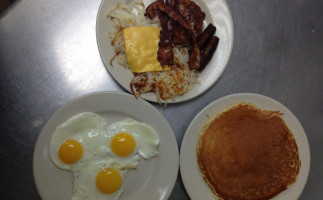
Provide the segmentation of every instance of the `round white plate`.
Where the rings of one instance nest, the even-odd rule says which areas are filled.
[[[234,34],[231,14],[228,6],[225,0],[194,0],[206,14],[206,23],[212,23],[217,27],[216,34],[220,39],[219,44],[216,51],[208,65],[200,74],[199,77],[200,83],[195,85],[191,91],[181,96],[176,97],[174,100],[168,100],[167,103],[175,103],[185,101],[193,98],[201,94],[211,87],[219,78],[225,69],[231,55],[233,44],[233,40]],[[113,48],[110,43],[107,33],[113,29],[110,20],[106,17],[108,10],[118,2],[122,3],[126,2],[128,3],[133,0],[121,1],[123,0],[102,0],[98,13],[96,26],[98,47],[101,56],[107,69],[117,82],[126,90],[131,93],[130,86],[130,82],[133,76],[132,72],[128,69],[126,69],[116,63],[115,62],[114,67],[110,66],[110,60],[114,54]],[[141,95],[141,98],[154,102],[158,102],[154,93],[146,93]],[[143,0],[145,6],[149,5],[154,0]]]
[[[153,159],[147,160],[141,159],[137,168],[129,170],[125,180],[124,191],[119,200],[128,199],[149,199],[164,200],[168,198],[174,186],[177,176],[179,164],[179,156],[177,143],[173,131],[165,118],[152,105],[141,99],[136,99],[130,94],[110,92],[102,92],[100,93],[95,93],[83,96],[69,103],[61,108],[51,117],[42,130],[39,136],[35,147],[33,161],[33,170],[35,182],[41,198],[45,200],[69,200],[72,192],[72,173],[58,168],[50,161],[48,149],[50,139],[56,127],[75,114],[88,111],[93,112],[105,118],[109,124],[123,119],[129,117],[149,125],[158,133],[160,139],[159,150],[159,155]]]
[[[181,175],[185,188],[192,200],[197,200],[201,199],[206,200],[212,200],[217,199],[207,185],[201,175],[197,162],[196,150],[199,137],[200,130],[208,119],[207,116],[211,116],[229,105],[235,104],[239,102],[244,102],[253,104],[261,109],[272,110],[277,110],[283,113],[282,117],[286,124],[292,132],[298,147],[301,164],[300,170],[296,182],[288,187],[288,189],[282,192],[273,198],[273,200],[296,200],[300,195],[306,183],[310,167],[310,155],[309,146],[306,135],[301,125],[295,116],[284,106],[280,103],[268,97],[256,94],[242,93],[227,96],[219,99],[211,103],[202,110],[193,120],[187,130],[183,139],[180,154],[180,167]]]

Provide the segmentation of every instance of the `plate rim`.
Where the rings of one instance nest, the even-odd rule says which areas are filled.
[[[220,2],[224,4],[227,14],[229,21],[229,28],[231,29],[231,33],[230,37],[231,41],[229,48],[229,51],[227,55],[227,59],[225,61],[223,65],[223,67],[219,72],[216,78],[211,81],[210,84],[200,90],[195,94],[194,95],[179,99],[177,98],[167,100],[167,102],[162,101],[162,103],[173,104],[188,101],[197,97],[201,95],[211,88],[217,82],[224,72],[230,60],[232,54],[234,41],[234,28],[232,15],[229,7],[226,0],[214,0]],[[117,84],[126,91],[131,94],[131,89],[122,85],[113,74],[109,68],[108,65],[110,64],[106,62],[103,56],[102,49],[103,47],[100,46],[99,39],[99,17],[102,11],[102,9],[104,1],[109,1],[107,0],[101,0],[96,18],[96,23],[95,27],[96,33],[96,38],[97,46],[99,51],[100,57],[103,62],[103,64],[106,69]],[[150,102],[159,103],[155,95],[145,93],[140,95],[140,99],[141,98]],[[210,0],[201,0],[199,1],[203,1],[207,6]],[[213,20],[213,16],[210,16],[212,19]],[[191,92],[190,90],[188,93]],[[119,1],[121,0],[116,0]],[[183,96],[178,96],[181,97]]]
[[[42,151],[41,146],[42,142],[40,140],[40,136],[47,133],[43,133],[47,128],[51,124],[56,122],[52,122],[59,114],[72,105],[77,102],[82,101],[82,99],[92,96],[101,95],[105,96],[106,95],[119,95],[123,97],[123,98],[127,98],[131,101],[138,101],[146,107],[150,107],[149,109],[153,111],[157,115],[163,119],[168,125],[171,131],[170,134],[173,137],[169,137],[173,144],[175,151],[173,154],[173,158],[176,162],[173,161],[174,165],[173,172],[171,177],[168,181],[168,186],[166,192],[161,195],[160,198],[162,200],[167,200],[171,194],[173,190],[178,176],[179,170],[179,150],[175,134],[167,119],[152,105],[146,101],[140,98],[136,98],[132,95],[127,93],[116,91],[97,91],[99,92],[94,92],[82,95],[78,97],[73,99],[66,103],[54,112],[47,121],[39,133],[34,148],[33,153],[32,164],[33,180],[40,198],[45,200],[44,196],[42,193],[39,185],[40,183],[36,183],[40,181],[36,176],[37,173],[35,168],[37,164],[37,160],[36,155],[38,151]],[[159,135],[160,135],[160,131],[157,131]]]
[[[180,151],[180,172],[182,179],[184,187],[191,199],[194,199],[196,192],[193,195],[192,191],[192,186],[188,182],[186,176],[186,166],[184,165],[185,161],[183,157],[184,152],[187,147],[184,146],[188,141],[189,134],[193,134],[191,130],[195,123],[199,123],[198,119],[203,120],[203,117],[210,108],[210,110],[214,107],[221,105],[221,108],[216,109],[219,111],[224,108],[233,104],[231,103],[220,103],[223,101],[233,98],[259,98],[263,100],[269,100],[274,104],[279,106],[287,111],[287,113],[283,113],[289,115],[296,124],[295,126],[300,126],[300,131],[301,136],[306,140],[301,142],[305,143],[303,145],[305,157],[301,161],[301,168],[297,176],[299,176],[303,170],[303,179],[299,182],[301,189],[293,196],[290,197],[297,200],[302,193],[304,189],[307,182],[310,169],[310,164],[311,160],[310,155],[310,149],[307,137],[303,127],[300,122],[296,117],[286,106],[274,99],[270,97],[264,95],[253,93],[234,93],[220,98],[213,101],[206,105],[203,109],[198,112],[189,125],[185,133],[181,144]],[[212,199],[219,200],[211,191],[203,179],[199,170],[198,172],[199,176],[200,176],[205,184],[201,187],[206,187],[209,192],[208,195],[213,197]],[[199,137],[198,134],[194,138],[193,142],[197,143]],[[200,121],[201,125],[205,124],[206,120],[202,121],[204,122]],[[272,199],[275,200],[278,196],[279,200],[281,198],[277,195]],[[235,103],[242,102],[242,101],[235,100]],[[192,157],[196,160],[196,153]],[[300,153],[300,147],[298,147],[299,155]],[[198,127],[199,131],[202,127]],[[253,101],[248,103],[254,103]],[[282,192],[289,190],[287,189]],[[292,133],[294,137],[296,136]],[[202,192],[198,194],[203,194]],[[305,160],[306,162],[302,162]],[[197,161],[196,165],[197,167]]]

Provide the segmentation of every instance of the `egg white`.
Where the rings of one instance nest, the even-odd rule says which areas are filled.
[[[49,150],[50,157],[54,164],[58,167],[65,170],[72,170],[76,166],[83,163],[93,159],[96,157],[107,157],[109,150],[107,140],[103,138],[106,137],[102,134],[102,130],[105,129],[106,123],[105,119],[93,113],[85,112],[73,116],[66,121],[61,125],[57,127],[50,141]],[[78,141],[82,146],[83,150],[83,154],[79,161],[73,164],[67,164],[61,161],[58,155],[59,149],[62,143],[68,139],[72,139]]]
[[[91,162],[89,162],[83,165],[79,166],[73,170],[73,190],[71,200],[109,200],[115,200],[119,199],[119,198],[122,193],[124,189],[124,180],[128,170],[123,170],[119,169],[109,160],[94,160]],[[120,188],[115,193],[109,194],[105,194],[99,191],[96,185],[96,180],[97,174],[103,170],[109,168],[113,168],[117,170],[121,175],[122,179],[122,183]]]
[[[111,159],[120,164],[120,167],[125,167],[132,168],[138,165],[139,158],[138,154],[145,159],[149,159],[158,155],[158,151],[157,148],[159,144],[159,138],[157,133],[149,126],[145,124],[130,118],[127,118],[123,120],[110,125],[107,129],[104,134],[106,134],[109,140],[109,144],[111,144],[111,141],[116,134],[123,132],[127,133],[133,136],[135,140],[136,144],[135,150],[128,156],[124,157],[120,157],[111,151]]]
[[[137,167],[139,162],[140,156],[145,159],[149,159],[158,155],[159,136],[150,126],[130,118],[119,121],[108,126],[106,120],[98,115],[88,112],[84,112],[76,115],[70,118],[61,125],[57,127],[50,141],[49,148],[50,157],[53,163],[58,167],[65,170],[72,171],[73,175],[73,190],[71,200],[95,199],[99,200],[103,199],[108,200],[118,199],[123,191],[124,185],[124,180],[128,169]],[[117,169],[120,173],[122,177],[122,185],[118,191],[112,194],[102,194],[96,187],[95,181],[98,173],[102,170],[111,167]],[[70,139],[78,141],[82,146],[83,150],[83,154],[80,160],[73,164],[67,164],[61,161],[58,155],[59,149],[62,143]],[[136,144],[135,149],[130,155],[123,157],[114,154],[111,148],[111,141],[115,135],[122,132],[132,135]]]

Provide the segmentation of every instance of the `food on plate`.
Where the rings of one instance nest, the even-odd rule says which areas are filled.
[[[161,28],[160,35],[160,40],[158,44],[158,53],[157,51],[158,61],[159,61],[161,65],[172,65],[173,63],[173,44],[172,46],[173,35],[174,23],[168,16],[163,13],[160,13],[159,18]]]
[[[159,39],[160,29],[156,27],[130,27],[124,29],[123,32],[124,36],[126,53],[127,61],[131,71],[137,73],[153,71],[163,71],[171,69],[169,66],[162,66],[161,64],[157,59],[157,54]]]
[[[114,165],[111,161],[107,159],[102,160],[93,160],[92,162],[86,163],[74,170],[73,171],[73,186],[71,200],[83,200],[87,199],[104,200],[115,200],[119,199],[121,195],[124,190],[124,183],[128,169],[121,169],[114,167]]]
[[[205,19],[205,14],[195,2],[190,0],[172,0],[172,3],[179,12],[181,14],[184,16],[192,30],[194,37],[196,37],[196,38],[202,33],[203,29],[203,22]]]
[[[111,150],[111,158],[109,159],[115,160],[116,165],[117,165],[121,168],[134,168],[137,166],[139,159],[139,155],[145,159],[149,159],[158,155],[157,147],[159,143],[159,139],[158,135],[152,128],[147,125],[143,123],[138,122],[130,118],[127,118],[123,120],[110,125],[106,130],[107,134],[107,138],[109,142]]]
[[[151,19],[153,19],[158,11],[164,13],[172,20],[177,23],[189,32],[190,35],[192,40],[191,51],[189,62],[189,65],[191,69],[198,69],[200,66],[201,55],[200,54],[200,50],[197,46],[196,39],[196,32],[194,32],[194,26],[188,22],[187,18],[181,14],[179,9],[183,6],[181,6],[177,8],[170,5],[164,4],[163,0],[158,0],[150,4],[146,9],[146,16],[147,16]],[[185,11],[190,12],[189,8],[184,8],[183,11],[184,13]],[[193,4],[198,7],[195,3]]]
[[[98,152],[97,149],[100,146],[105,146],[104,141],[103,135],[101,134],[102,130],[102,125],[106,122],[103,118],[98,115],[91,113],[85,112],[87,113],[81,113],[72,117],[66,121],[61,125],[57,127],[50,141],[49,151],[51,159],[56,166],[62,169],[67,170],[72,170],[77,166],[81,164],[94,159],[94,157],[99,156],[98,154],[104,154],[101,156],[107,156],[107,152]]]
[[[208,41],[208,43],[201,55],[200,69],[203,69],[208,63],[211,59],[216,49],[219,42],[219,38],[216,36],[212,36]]]
[[[297,144],[292,134],[281,117],[283,114],[278,111],[262,110],[250,104],[243,103],[239,103],[225,109],[211,117],[204,125],[200,133],[197,151],[198,163],[201,172],[204,179],[214,194],[223,200],[236,199],[249,199],[247,200],[270,199],[286,189],[290,185],[296,181],[300,166]]]
[[[152,128],[147,125],[143,123],[141,123],[129,118],[126,119],[115,123],[109,126],[108,131],[111,136],[113,136],[113,139],[111,141],[111,145],[113,145],[113,141],[115,141],[116,136],[119,136],[121,132],[124,136],[128,135],[128,137],[133,137],[136,142],[134,148],[135,152],[138,152],[140,156],[146,159],[150,159],[158,154],[157,147],[159,143],[159,139],[157,134]],[[119,149],[124,151],[125,145],[124,147],[124,143],[122,146],[115,146],[120,148]],[[112,149],[115,154],[118,154],[118,149]],[[123,142],[126,139],[122,139]],[[122,155],[124,156],[128,156],[128,154],[126,155]]]
[[[94,113],[86,112],[73,116],[57,127],[50,141],[49,154],[52,161],[56,166],[64,170],[73,172],[73,191],[71,197],[72,200],[86,199],[118,199],[124,188],[123,183],[129,170],[137,167],[139,162],[140,156],[145,159],[150,159],[158,155],[159,136],[149,125],[127,118],[121,121],[108,125],[105,119]]]
[[[203,32],[202,35],[201,33],[197,39],[197,42],[198,46],[200,49],[204,49],[206,47],[207,43],[207,42],[211,36],[213,36],[216,30],[216,27],[211,24],[209,24]]]
[[[211,59],[220,39],[214,36],[216,28],[211,24],[205,29],[206,33],[203,32],[203,23],[205,19],[205,14],[197,4],[190,0],[157,0],[146,7],[142,2],[135,2],[128,4],[118,4],[108,12],[107,16],[110,20],[115,30],[108,33],[111,43],[114,48],[115,54],[110,61],[111,67],[114,60],[126,68],[130,68],[134,76],[130,83],[131,92],[137,97],[144,93],[150,92],[154,92],[159,103],[191,91],[198,80],[198,74],[207,64]],[[138,45],[145,46],[144,50],[140,54],[137,47],[132,47],[133,51],[129,53],[130,46],[128,41],[130,36],[135,36],[132,41],[136,40]],[[139,31],[137,30],[146,28],[152,30],[148,32]],[[150,56],[152,52],[157,55]],[[217,38],[215,42],[213,37]],[[160,33],[157,35],[158,29]],[[151,51],[147,50],[151,47]],[[156,37],[159,37],[157,42]]]

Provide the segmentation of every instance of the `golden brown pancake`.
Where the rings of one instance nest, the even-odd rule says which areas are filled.
[[[245,104],[239,103],[214,116],[206,123],[201,131],[197,153],[198,163],[204,179],[215,195],[224,200],[262,200],[270,198],[285,190],[288,186],[294,182],[299,171],[300,163],[297,146],[294,137],[280,116],[283,114],[278,111],[269,111],[261,110],[250,104]]]

